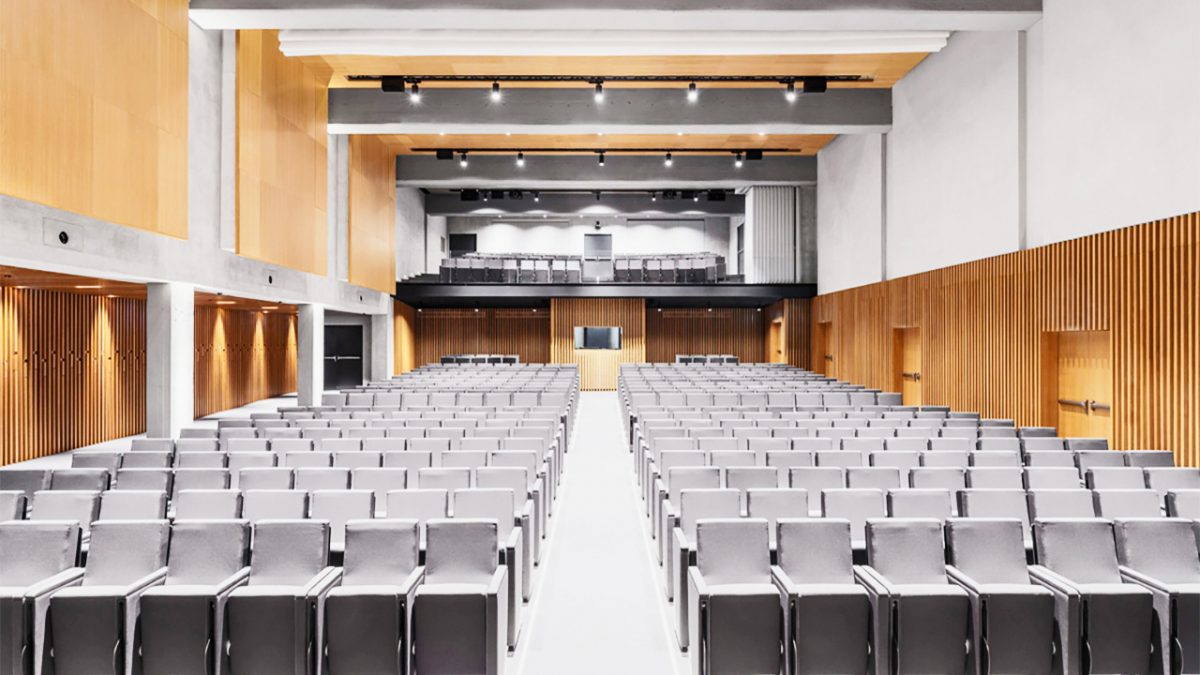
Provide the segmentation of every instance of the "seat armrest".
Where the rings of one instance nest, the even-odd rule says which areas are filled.
[[[507,587],[507,568],[503,565],[498,565],[487,587],[487,593],[490,595],[495,595],[503,593]]]
[[[694,567],[690,567],[688,571],[688,576],[689,588],[693,593],[699,597],[703,597],[709,595],[709,590],[703,576],[698,568]]]
[[[24,598],[33,600],[56,593],[61,589],[81,584],[84,574],[84,568],[70,568],[59,573],[30,585],[24,593]]]
[[[1065,595],[1079,595],[1079,590],[1075,583],[1042,565],[1030,565],[1029,570],[1030,576],[1033,581],[1057,593]]]
[[[133,582],[125,588],[125,593],[126,597],[138,596],[145,592],[148,588],[158,585],[162,585],[165,581],[167,573],[167,568],[163,567]]]
[[[1124,566],[1120,566],[1119,571],[1123,580],[1129,582],[1142,586],[1150,590],[1168,594],[1172,592],[1170,585],[1163,581],[1145,574],[1129,567]]]
[[[979,595],[980,586],[978,582],[961,570],[951,565],[946,565],[945,568],[947,576],[953,584],[957,585],[973,595]]]
[[[424,581],[425,571],[425,566],[418,566],[412,570],[402,583],[399,588],[400,593],[406,596],[412,596],[420,585]]]
[[[303,589],[302,594],[309,597],[322,597],[328,594],[330,590],[341,583],[342,575],[342,569],[335,567],[327,567],[317,573]]]
[[[532,499],[527,499],[519,513],[520,515],[517,521],[517,524],[524,524],[533,516],[534,508],[534,504]]]
[[[522,528],[519,526],[521,522],[517,522],[518,527],[513,528],[508,539],[505,543],[505,546],[514,551],[520,550],[522,539]]]
[[[894,589],[890,583],[877,571],[873,567],[866,565],[855,565],[853,571],[855,581],[866,588],[868,592],[875,596],[889,596],[894,593]]]
[[[250,567],[244,567],[229,577],[223,580],[216,585],[216,595],[219,597],[226,596],[236,588],[247,583],[249,578],[250,571]]]
[[[794,582],[786,572],[779,565],[772,565],[770,569],[772,581],[781,592],[789,596],[795,595],[797,590]]]

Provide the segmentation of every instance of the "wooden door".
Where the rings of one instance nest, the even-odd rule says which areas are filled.
[[[1053,373],[1045,373],[1051,376],[1054,394],[1046,403],[1053,411],[1052,417],[1061,437],[1088,437],[1107,438],[1112,443],[1112,361],[1110,333],[1106,331],[1057,332],[1050,340],[1051,348],[1049,356],[1053,365]]]
[[[771,363],[787,363],[787,355],[784,350],[783,322],[781,319],[770,322],[768,329],[768,361]]]
[[[921,332],[919,327],[894,328],[893,352],[894,376],[894,388],[901,393],[904,405],[923,405],[922,382],[922,365]]]
[[[834,358],[832,351],[833,341],[833,328],[831,322],[816,322],[813,337],[813,359],[812,370],[829,377],[836,377]]]

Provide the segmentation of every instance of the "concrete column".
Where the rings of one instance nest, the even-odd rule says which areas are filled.
[[[146,344],[147,372],[147,436],[154,438],[166,438],[177,437],[181,429],[194,419],[194,290],[190,284],[172,283],[147,283]]]
[[[394,371],[394,318],[392,314],[370,315],[370,347],[371,351],[369,380],[373,381],[386,380],[392,378]]]
[[[298,307],[297,335],[298,339],[298,360],[297,365],[298,405],[319,405],[324,387],[324,309],[323,305],[303,304]]]
[[[328,192],[327,223],[327,267],[330,275],[341,281],[347,281],[349,268],[349,151],[348,136],[331,134],[328,136],[327,153],[327,188]]]

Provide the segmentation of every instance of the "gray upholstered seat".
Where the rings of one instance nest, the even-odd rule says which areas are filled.
[[[237,490],[182,490],[178,494],[173,506],[175,520],[190,520],[239,519],[242,515],[242,493]]]
[[[688,627],[693,672],[708,675],[743,673],[779,673],[783,667],[781,642],[783,621],[779,590],[772,584],[767,520],[754,518],[700,519],[696,532],[696,565],[689,570],[687,587],[690,623]]]
[[[821,491],[821,505],[823,517],[845,519],[851,523],[851,546],[857,552],[865,551],[865,526],[868,519],[887,517],[885,496],[882,490],[869,488],[845,489],[829,489]]]
[[[300,490],[247,490],[242,493],[242,517],[252,524],[265,520],[294,519],[303,519],[308,517],[308,493]]]
[[[419,522],[421,549],[425,548],[427,524],[430,520],[449,518],[449,491],[442,489],[410,489],[389,492],[387,496],[387,518],[413,519]]]
[[[953,515],[953,496],[950,490],[933,488],[925,489],[908,488],[889,490],[887,494],[888,517],[905,518],[932,518],[944,521]]]
[[[945,525],[951,578],[969,593],[972,613],[972,657],[977,672],[1014,673],[1049,675],[1052,671],[1054,648],[1054,596],[1041,586],[1033,584],[1026,564],[1022,522],[1014,519],[950,519]]]
[[[760,488],[748,490],[745,495],[747,515],[752,518],[765,519],[768,523],[769,545],[772,550],[777,550],[777,543],[775,535],[777,522],[781,519],[806,518],[809,514],[809,494],[806,490],[793,488]]]
[[[1092,492],[1094,507],[1096,516],[1109,519],[1118,518],[1157,518],[1163,515],[1160,509],[1159,499],[1157,493],[1148,489],[1097,489]]]
[[[77,522],[68,520],[33,522],[0,522],[0,673],[25,674],[25,663],[31,664],[33,673],[42,673],[48,608],[51,596],[61,589],[81,583],[84,571],[76,566],[80,549],[80,528]]]
[[[483,467],[475,470],[474,482],[477,488],[497,488],[510,490],[514,496],[514,516],[520,524],[523,532],[522,545],[523,570],[521,596],[526,602],[531,598],[532,582],[531,566],[537,562],[541,536],[541,524],[539,520],[539,503],[532,492],[527,469],[510,465],[503,467]]]
[[[331,489],[313,491],[310,496],[309,518],[327,521],[330,527],[330,554],[335,563],[340,562],[345,542],[345,525],[349,520],[373,518],[374,512],[374,493],[370,490]]]
[[[103,491],[109,488],[111,475],[106,469],[94,468],[73,468],[69,469],[57,469],[52,472],[50,479],[50,490],[88,490]]]
[[[524,586],[523,579],[531,574],[530,563],[524,543],[529,535],[524,529],[529,517],[516,518],[516,495],[511,488],[476,488],[456,490],[452,494],[454,519],[490,519],[496,521],[499,550],[502,561],[507,569],[508,624],[507,637],[509,650],[514,649],[519,639],[521,625],[520,618],[521,601]]]
[[[34,493],[28,516],[29,520],[68,520],[77,522],[81,529],[81,535],[84,541],[89,541],[91,523],[98,519],[100,492],[83,490],[43,490]]]
[[[1200,521],[1200,489],[1174,489],[1167,492],[1166,499],[1167,516],[1185,518]]]
[[[809,497],[808,503],[810,516],[819,516],[821,512],[821,501],[818,496],[826,489],[837,489],[845,487],[845,469],[838,467],[816,467],[798,467],[789,470],[790,487],[807,490]]]
[[[1058,489],[1030,490],[1027,494],[1027,500],[1030,522],[1040,519],[1085,518],[1095,517],[1095,507],[1091,492],[1087,490],[1078,489]]]
[[[248,580],[249,569],[245,567],[249,542],[249,529],[246,521],[224,519],[177,521],[172,528],[165,584],[148,589],[141,600],[142,667],[145,675],[205,675],[229,671],[225,649],[225,603],[230,593]]]
[[[11,520],[24,520],[26,512],[26,495],[21,491],[15,490],[0,491],[0,522]]]
[[[423,489],[440,489],[449,491],[470,488],[470,470],[466,468],[435,468],[418,469],[416,487]]]
[[[739,491],[731,489],[686,489],[679,493],[679,506],[677,522],[672,525],[669,536],[664,529],[664,538],[669,537],[669,548],[664,560],[664,568],[668,597],[675,602],[677,620],[675,627],[676,637],[682,649],[688,648],[689,610],[687,600],[687,579],[688,569],[694,561],[696,525],[699,520],[715,518],[736,518],[740,516]]]
[[[1023,490],[979,489],[967,489],[959,492],[959,515],[968,518],[989,518],[1016,519],[1022,522],[1026,550],[1031,551],[1033,547],[1029,513],[1026,494]]]
[[[105,521],[134,520],[152,520],[163,519],[167,517],[167,496],[164,491],[122,490],[112,490],[102,493],[98,518]]]

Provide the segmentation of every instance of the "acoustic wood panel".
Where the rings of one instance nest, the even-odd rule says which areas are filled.
[[[37,289],[0,288],[0,465],[36,458],[95,443],[139,433],[145,429],[146,368],[145,363],[145,300]]]
[[[764,328],[763,341],[768,351],[764,352],[764,360],[768,360],[770,339],[769,326],[778,319],[783,325],[782,341],[784,352],[782,362],[800,368],[810,368],[811,340],[811,298],[785,298],[764,309]]]
[[[413,148],[436,148],[469,149],[481,154],[488,148],[512,149],[527,148],[566,150],[586,152],[602,149],[616,150],[649,148],[674,150],[685,152],[690,149],[723,149],[731,152],[749,149],[783,149],[787,152],[771,152],[772,155],[785,154],[814,155],[836,136],[825,134],[783,134],[777,135],[755,134],[659,134],[553,135],[531,134],[451,134],[447,135],[427,134],[391,134],[379,136],[398,154],[413,154]],[[537,153],[525,152],[531,159]]]
[[[0,4],[0,193],[118,224],[181,238],[187,237],[188,0],[3,0]]]
[[[317,65],[286,58],[280,53],[277,31],[237,31],[237,226],[238,254],[259,260],[323,276],[327,265],[327,72]]]
[[[197,418],[296,390],[297,358],[296,318],[293,314],[198,306],[195,313],[195,385],[194,394],[195,414]]]
[[[517,354],[523,363],[546,363],[550,361],[550,314],[544,310],[528,309],[481,309],[477,311],[470,309],[425,309],[415,312],[414,333],[415,350],[411,362],[414,367],[438,362],[442,356],[456,354]]]
[[[1178,465],[1200,466],[1200,276],[1200,212],[817,297],[814,303],[814,343],[826,342],[838,378],[882,388],[892,388],[893,328],[920,327],[923,402],[979,411],[985,417],[1014,418],[1019,425],[1042,424],[1042,395],[1048,386],[1040,353],[1045,332],[1109,331],[1112,345],[1112,423],[1114,446],[1123,449],[1167,449],[1175,452]]]
[[[421,364],[417,363],[416,321],[417,313],[413,307],[405,303],[396,301],[394,307],[394,374],[399,375],[409,372]]]
[[[551,313],[550,357],[553,363],[574,363],[580,367],[581,388],[585,390],[615,390],[620,364],[645,362],[647,354],[645,304],[644,299],[612,298],[551,298]],[[574,345],[574,330],[575,326],[618,327],[622,329],[621,350],[575,350]]]
[[[349,140],[349,282],[390,294],[395,291],[396,274],[395,265],[396,195],[395,172],[395,155],[379,137],[366,135],[350,135]]]
[[[743,362],[762,362],[766,360],[765,328],[764,313],[754,308],[674,309],[665,308],[659,309],[647,309],[645,321],[646,345],[646,360],[650,362],[671,363],[677,354],[730,354],[738,357]]]

